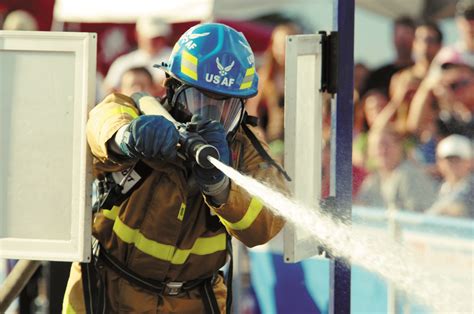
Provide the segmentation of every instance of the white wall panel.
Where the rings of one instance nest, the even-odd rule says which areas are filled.
[[[93,107],[94,97],[96,54],[96,35],[84,33],[22,32],[0,31],[0,228],[0,257],[45,260],[85,260],[89,259],[91,215],[90,205],[91,163],[85,137],[85,127],[88,111]]]

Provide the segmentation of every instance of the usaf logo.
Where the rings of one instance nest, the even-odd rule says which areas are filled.
[[[225,67],[220,63],[219,58],[218,56],[216,59],[216,63],[219,70],[219,74],[222,76],[226,76],[228,71],[229,72],[232,69],[235,63],[235,61],[232,61],[232,62],[229,66]]]
[[[232,69],[235,64],[235,61],[232,61],[231,65],[223,66],[220,61],[218,56],[216,60],[217,67],[220,75],[218,75],[207,73],[205,78],[207,82],[212,82],[213,84],[220,85],[224,85],[228,87],[230,87],[234,84],[235,80],[236,79],[226,77],[228,73]]]

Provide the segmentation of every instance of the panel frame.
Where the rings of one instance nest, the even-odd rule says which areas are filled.
[[[88,113],[94,105],[95,99],[96,65],[96,57],[97,35],[93,33],[51,32],[5,31],[0,31],[0,51],[57,52],[73,52],[75,57],[74,90],[74,115],[73,136],[72,185],[70,235],[70,239],[56,240],[14,238],[8,236],[0,238],[0,258],[58,261],[90,261],[91,245],[91,219],[92,167],[92,156],[86,140],[86,125]],[[7,208],[0,212],[0,214],[15,209]]]
[[[285,61],[285,147],[284,160],[285,168],[292,179],[289,185],[294,199],[311,208],[318,208],[321,195],[322,163],[322,107],[321,78],[322,58],[321,35],[311,34],[313,35],[293,35],[287,37]],[[294,263],[319,254],[319,249],[312,238],[305,237],[301,230],[287,224],[284,230],[284,261],[288,263]],[[298,73],[298,58],[304,56],[314,56],[314,62],[308,62],[308,67],[302,67],[304,73]],[[313,79],[308,80],[308,70]],[[303,125],[310,130],[302,130]]]

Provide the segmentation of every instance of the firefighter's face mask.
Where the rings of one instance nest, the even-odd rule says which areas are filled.
[[[213,120],[218,121],[222,124],[228,135],[230,134],[234,134],[243,118],[244,108],[244,102],[242,98],[227,97],[220,95],[209,93],[188,85],[181,85],[174,93],[172,101],[172,106],[177,110],[184,114],[186,120],[190,120],[193,115],[200,115],[203,120]]]

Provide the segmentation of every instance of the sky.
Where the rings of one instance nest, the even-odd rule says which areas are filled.
[[[391,39],[392,27],[392,20],[388,18],[356,6],[355,19],[355,31],[354,58],[355,62],[363,62],[370,67],[374,68],[389,62],[393,59],[394,53]],[[305,22],[313,27],[316,32],[322,30],[328,31],[332,29],[333,21],[332,0],[313,0],[307,4],[292,8],[288,9],[289,14],[301,16]],[[453,19],[447,19],[439,22],[445,38],[444,44],[450,44],[456,41],[457,37],[457,31]]]

